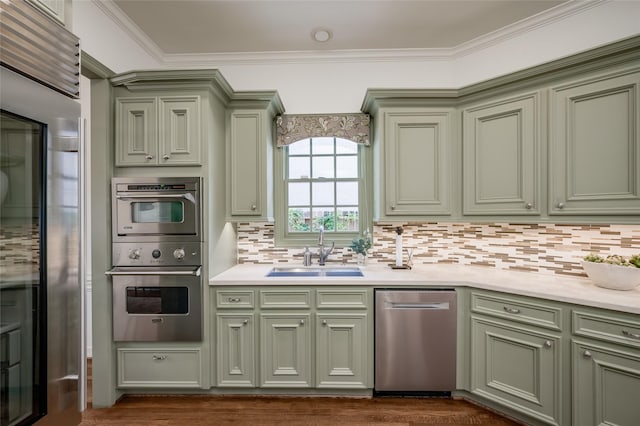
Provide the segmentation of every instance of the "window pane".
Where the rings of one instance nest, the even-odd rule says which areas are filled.
[[[333,208],[314,208],[312,213],[313,219],[312,231],[317,232],[322,225],[326,231],[335,231],[335,221],[334,212]]]
[[[310,157],[289,157],[289,179],[308,179],[310,175]]]
[[[336,138],[336,153],[341,154],[357,154],[358,145],[354,142],[350,141],[346,139]]]
[[[289,191],[288,198],[288,206],[308,206],[310,203],[310,184],[307,182],[297,182],[295,183],[288,183],[288,190]]]
[[[337,209],[337,224],[336,222],[337,231],[352,232],[359,232],[359,211],[357,207],[344,207]]]
[[[312,155],[327,154],[334,154],[334,138],[330,137],[320,137],[318,138],[312,138]]]
[[[334,178],[334,157],[333,156],[329,157],[312,157],[313,165],[313,178],[326,178],[330,179]]]
[[[289,232],[306,232],[310,231],[311,225],[310,212],[310,208],[289,208],[288,213],[288,228]]]
[[[305,140],[298,141],[288,145],[288,151],[289,155],[310,155],[310,139],[303,139]]]
[[[336,201],[337,205],[358,205],[358,182],[336,182]]]
[[[312,205],[316,206],[323,205],[327,205],[331,206],[334,205],[334,182],[313,182],[312,185]]]
[[[357,156],[341,156],[336,158],[336,178],[358,178],[358,165]]]

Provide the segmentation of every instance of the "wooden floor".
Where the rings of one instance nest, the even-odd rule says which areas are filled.
[[[238,425],[414,425],[420,424],[435,425],[477,425],[496,426],[519,425],[514,422],[465,401],[442,398],[383,398],[277,397],[188,395],[190,396],[126,396],[111,408],[94,409],[90,408],[83,413],[81,426],[103,425],[114,426],[192,426],[233,424]],[[92,382],[89,378],[89,391]]]

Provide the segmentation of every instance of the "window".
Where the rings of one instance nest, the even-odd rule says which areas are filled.
[[[276,182],[277,195],[276,212],[276,242],[280,245],[295,246],[316,245],[320,226],[324,228],[326,238],[340,246],[348,245],[352,239],[370,227],[369,220],[366,184],[366,146],[339,137],[313,137],[300,140],[280,148],[278,155],[277,168],[282,171],[282,184]]]

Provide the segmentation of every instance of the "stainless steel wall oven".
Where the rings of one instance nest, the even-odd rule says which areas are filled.
[[[201,217],[201,179],[196,177],[182,178],[114,178],[112,182],[112,219],[113,235],[112,253],[113,267],[107,274],[112,276],[113,296],[113,332],[115,341],[200,341],[202,337],[202,279],[201,274],[202,258]]]

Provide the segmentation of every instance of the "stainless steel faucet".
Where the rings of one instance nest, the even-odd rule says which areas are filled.
[[[331,242],[331,247],[325,250],[324,243],[324,227],[320,225],[319,230],[319,257],[318,264],[322,266],[324,265],[327,258],[334,248],[335,242]]]

